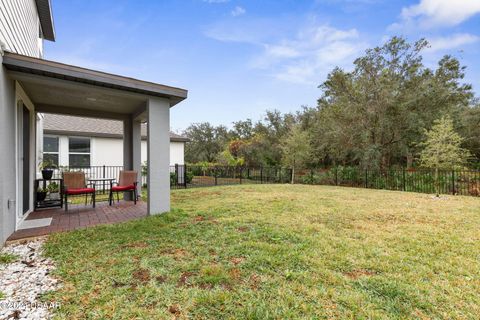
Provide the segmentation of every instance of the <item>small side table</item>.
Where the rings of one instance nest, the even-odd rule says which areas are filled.
[[[34,185],[34,208],[35,210],[39,209],[48,208],[58,207],[63,208],[63,179],[48,179],[50,180],[42,179],[36,179]],[[37,191],[40,187],[45,189],[53,182],[58,183],[58,198],[54,198],[49,192],[44,200],[41,201],[37,199]]]
[[[102,190],[103,194],[105,194],[106,188],[105,187],[108,181],[108,184],[109,188],[112,183],[112,182],[116,180],[115,178],[95,178],[93,179],[88,179],[88,182],[86,183],[94,182],[100,182],[102,186]],[[97,185],[99,184],[95,183],[96,187],[99,186]]]

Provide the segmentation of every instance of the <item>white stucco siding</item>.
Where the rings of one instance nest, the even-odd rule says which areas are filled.
[[[104,165],[109,166],[123,166],[123,140],[114,138],[103,138],[95,137],[91,139],[91,166],[100,166]]]
[[[35,0],[0,0],[0,39],[5,45],[7,50],[12,52],[35,57],[42,57],[43,53],[43,40],[39,37],[40,27],[40,23],[37,11]]]
[[[170,142],[170,164],[173,165],[177,164],[182,165],[184,164],[184,143],[182,142]]]
[[[0,152],[0,162],[5,170],[0,170],[0,248],[10,233],[13,233],[15,228],[15,214],[16,186],[16,177],[15,173],[16,163],[16,132],[15,84],[13,80],[7,76],[6,71],[2,64],[2,57],[0,54],[0,115],[0,145],[2,148],[2,152]]]
[[[90,137],[90,144],[91,149],[90,156],[90,162],[91,166],[123,166],[123,140],[117,138],[95,137]],[[59,138],[59,166],[69,166],[69,137],[62,135],[59,136],[46,133],[47,136],[55,136]],[[184,142],[170,142],[170,165],[173,166],[176,164],[184,165]],[[142,139],[141,146],[141,163],[144,164],[147,160],[147,141]],[[43,142],[37,141],[37,147],[43,151]]]

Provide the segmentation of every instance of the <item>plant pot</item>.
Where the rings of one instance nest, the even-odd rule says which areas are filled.
[[[49,169],[45,169],[43,170],[42,171],[42,175],[43,179],[48,180],[52,179],[53,174],[53,170]]]
[[[37,202],[40,202],[45,200],[46,198],[47,192],[43,192],[37,191],[36,196],[36,197]]]

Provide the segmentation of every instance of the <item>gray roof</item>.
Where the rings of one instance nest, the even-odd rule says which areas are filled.
[[[114,138],[123,138],[123,125],[122,121],[93,118],[85,118],[73,116],[52,114],[44,114],[43,128],[46,134],[66,135],[85,136],[107,137]],[[186,142],[190,139],[172,132],[170,132],[170,141],[181,142]],[[142,124],[141,129],[142,138],[146,138],[147,132],[146,124]]]
[[[143,95],[150,95],[169,99],[171,107],[187,98],[188,91],[184,89],[136,79],[80,67],[43,59],[36,58],[9,52],[5,52],[2,63],[10,71],[36,75],[92,85],[137,93]]]
[[[44,39],[52,41],[55,41],[55,34],[54,27],[53,18],[50,0],[35,0],[37,8],[37,10]]]

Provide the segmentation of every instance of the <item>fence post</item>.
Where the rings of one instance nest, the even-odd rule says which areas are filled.
[[[338,186],[338,167],[335,167],[335,186]]]
[[[175,185],[178,185],[179,173],[178,169],[178,165],[176,162],[175,167]]]
[[[403,177],[403,191],[406,191],[406,171],[404,166],[402,169],[403,173],[402,171]]]
[[[107,166],[103,165],[103,170],[102,175],[103,173],[102,178],[105,178],[106,172],[106,167]]]
[[[185,163],[183,166],[184,183],[184,187],[186,190],[187,186],[187,166]]]
[[[452,195],[455,195],[455,170],[452,170]]]
[[[260,176],[261,184],[263,184],[263,167],[261,167],[260,170]]]
[[[368,188],[368,169],[365,169],[365,188]]]
[[[242,167],[239,168],[240,174],[240,178],[239,176],[240,182],[241,185],[242,183]]]
[[[291,181],[295,182],[294,169],[293,168],[289,169],[290,171],[290,181]]]
[[[214,178],[215,182],[215,186],[217,186],[218,183],[217,178],[217,167],[214,167],[214,176],[215,180]]]

